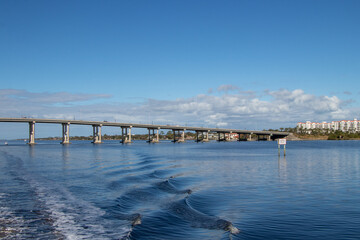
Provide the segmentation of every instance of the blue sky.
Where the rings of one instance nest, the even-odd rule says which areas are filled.
[[[295,126],[298,121],[326,121],[359,117],[360,88],[360,14],[360,0],[334,1],[329,0],[305,1],[214,1],[210,0],[198,1],[44,1],[12,1],[0,0],[0,106],[0,117],[14,117],[27,116],[97,120],[173,123],[255,129]]]

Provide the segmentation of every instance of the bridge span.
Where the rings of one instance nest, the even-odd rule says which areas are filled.
[[[121,143],[132,143],[131,134],[131,128],[141,128],[148,129],[148,142],[152,143],[156,143],[160,141],[159,136],[159,129],[172,130],[174,134],[174,142],[185,142],[185,131],[194,131],[196,134],[196,141],[200,141],[205,142],[209,141],[209,133],[214,133],[218,135],[218,141],[229,141],[230,134],[238,134],[238,140],[243,141],[252,140],[251,136],[257,135],[257,140],[265,140],[269,141],[284,138],[290,134],[286,132],[270,131],[242,130],[236,129],[213,128],[195,127],[188,126],[168,125],[145,124],[127,123],[122,123],[102,121],[64,120],[66,119],[49,119],[27,118],[0,118],[0,122],[27,123],[29,124],[29,139],[28,144],[35,144],[35,123],[62,124],[62,144],[70,144],[70,125],[91,125],[93,128],[93,143],[97,144],[102,142],[101,128],[104,126],[109,127],[117,127],[121,128],[122,138]]]

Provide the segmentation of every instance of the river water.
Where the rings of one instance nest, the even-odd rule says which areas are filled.
[[[277,142],[221,142],[176,144],[168,142],[153,145],[138,141],[127,146],[111,140],[97,146],[83,140],[64,146],[56,142],[44,141],[32,146],[14,141],[8,145],[0,144],[0,238],[7,239],[162,239],[360,239],[360,141],[300,141],[288,142],[286,157],[278,155]]]

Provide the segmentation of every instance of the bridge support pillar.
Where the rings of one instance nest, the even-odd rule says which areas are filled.
[[[98,144],[102,143],[101,136],[101,129],[102,125],[93,125],[93,139],[92,143],[97,144]]]
[[[205,131],[196,131],[196,142],[208,142],[209,140],[209,131],[203,132]],[[201,134],[201,138],[199,138],[199,133]]]
[[[154,130],[152,129],[148,128],[148,143],[151,143],[152,141],[152,137],[154,133]],[[151,135],[151,129],[153,132]]]
[[[184,129],[181,134],[180,142],[185,142],[185,130],[187,129]]]
[[[227,141],[226,137],[226,133],[224,131],[223,133],[219,132],[218,133],[218,141]],[[223,138],[220,136],[223,135]]]
[[[272,137],[271,139],[272,135],[270,134],[267,139],[267,141],[272,141]]]
[[[159,136],[160,127],[159,129],[158,127],[156,135],[156,139],[157,143],[160,141]]]
[[[62,140],[61,144],[69,144],[70,142],[70,138],[69,133],[70,123],[62,123]]]
[[[199,139],[199,132],[202,134],[204,132],[196,131],[195,130],[196,134],[196,140],[194,141],[198,142],[202,141]]]
[[[205,134],[205,139],[204,136],[202,141],[205,142],[209,142],[209,131],[206,131]]]
[[[157,131],[155,135],[155,129],[148,128],[149,133],[148,138],[149,136],[148,141],[150,143],[158,143],[159,141],[159,129],[160,128],[156,129]],[[151,132],[152,130],[152,134]]]
[[[131,135],[131,130],[132,126],[128,126],[130,127],[121,127],[122,129],[122,139],[121,143],[125,144],[130,143],[132,142]]]
[[[177,130],[173,129],[174,137],[173,143],[174,142],[185,142],[185,133],[186,129],[184,129],[180,134],[180,130]],[[178,134],[178,138],[177,140],[177,136]]]
[[[30,145],[34,145],[35,143],[35,121],[31,122],[29,122],[29,139],[28,144]]]

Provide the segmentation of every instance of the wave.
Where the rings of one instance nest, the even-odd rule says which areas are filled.
[[[128,235],[132,228],[132,224],[127,221],[120,219],[117,222],[109,221],[104,217],[105,211],[89,202],[79,198],[72,194],[66,187],[48,179],[38,176],[33,175],[22,166],[22,159],[10,155],[6,157],[11,163],[10,167],[13,174],[27,184],[29,188],[34,194],[41,210],[45,214],[39,214],[38,220],[45,221],[54,228],[53,233],[61,239],[118,239]],[[0,234],[13,236],[19,233],[21,239],[24,233],[20,227],[16,230],[10,229],[1,229]],[[2,208],[0,223],[10,223],[9,217],[3,218],[12,214],[7,208]],[[22,218],[11,218],[15,225],[23,226]],[[35,236],[38,233],[34,232]]]
[[[19,234],[25,230],[25,219],[16,215],[11,209],[1,204],[0,207],[0,238],[3,239],[13,239],[19,237]],[[7,200],[7,194],[3,193],[0,193],[0,203],[5,203]]]
[[[170,181],[168,178],[167,180],[160,182],[156,183],[155,186],[160,190],[168,193],[175,194],[191,194],[192,192],[192,190],[190,189],[180,190],[175,187]]]
[[[238,234],[240,231],[229,221],[222,219],[218,217],[212,216],[207,215],[191,207],[188,203],[186,198],[179,201],[171,203],[169,206],[169,211],[173,214],[184,220],[190,222],[191,226],[197,228],[216,229],[221,230],[228,231],[233,234]]]

